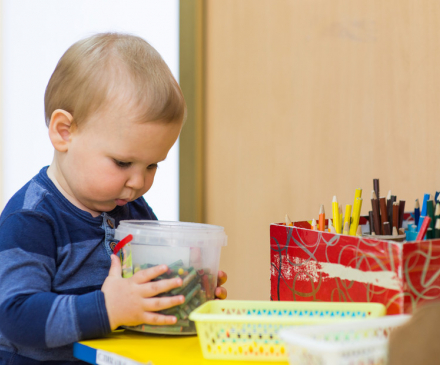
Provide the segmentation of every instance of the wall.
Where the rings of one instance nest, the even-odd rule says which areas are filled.
[[[205,146],[206,222],[224,226],[229,237],[228,247],[223,250],[221,267],[229,274],[229,297],[233,299],[269,299],[269,224],[282,221],[287,212],[294,221],[317,218],[320,204],[325,204],[329,216],[333,194],[343,204],[352,204],[355,187],[364,188],[363,213],[367,213],[373,178],[380,178],[381,190],[384,194],[390,189],[412,209],[416,198],[422,198],[424,192],[440,191],[440,172],[438,168],[440,125],[438,120],[440,113],[440,3],[434,0],[333,0],[279,0],[275,2],[268,0],[208,0],[206,6],[206,141]]]
[[[97,32],[112,31],[128,32],[142,37],[151,43],[160,53],[178,80],[179,74],[179,0],[156,1],[152,0],[95,0],[91,2],[87,0],[39,0],[3,0],[3,7],[0,18],[2,37],[0,42],[3,53],[2,81],[3,99],[2,121],[3,135],[0,144],[3,166],[0,170],[0,188],[3,181],[3,187],[0,191],[0,211],[9,198],[44,166],[50,164],[53,154],[53,148],[49,140],[44,120],[44,107],[43,102],[45,87],[59,59],[69,46],[78,40]],[[178,164],[179,156],[177,143],[170,152],[166,161],[160,163],[153,188],[146,194],[146,198],[159,218],[167,220],[179,220]]]

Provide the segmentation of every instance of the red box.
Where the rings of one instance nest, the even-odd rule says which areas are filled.
[[[421,303],[440,299],[440,239],[403,243],[329,233],[311,230],[309,222],[296,222],[293,227],[282,224],[270,224],[271,271],[271,300],[292,301],[317,301],[376,302],[383,303],[387,308],[387,314],[409,313]],[[364,224],[366,219],[362,216],[359,224]]]

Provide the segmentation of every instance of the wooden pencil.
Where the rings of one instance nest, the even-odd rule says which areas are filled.
[[[399,203],[395,202],[392,206],[393,209],[392,214],[393,221],[392,222],[394,227],[396,228],[396,233],[399,226]]]
[[[359,225],[356,232],[356,236],[358,237],[362,237],[362,227]]]
[[[332,206],[333,224],[334,228],[335,226],[336,233],[341,233],[339,221],[339,207],[336,196],[333,197]]]
[[[321,231],[325,231],[325,212],[324,205],[321,205],[319,212],[319,228],[317,228]]]
[[[374,191],[372,193],[372,201],[373,219],[374,223],[373,225],[375,234],[377,235],[381,235],[382,229],[381,223],[380,212],[379,200],[376,195]]]
[[[398,236],[398,231],[396,227],[394,225],[392,233],[393,236]]]
[[[340,225],[339,229],[339,233],[342,233],[343,223],[343,215],[342,206],[343,205],[339,204],[339,222],[338,222]]]
[[[344,221],[344,222],[343,226],[345,230],[345,226],[347,222],[349,227],[351,223],[351,216],[352,206],[350,205],[346,205]],[[349,229],[348,230],[349,232]]]
[[[315,219],[312,219],[311,228],[313,230],[317,230],[317,224]]]
[[[331,219],[328,219],[328,232],[332,232],[332,229],[334,229],[333,224]]]
[[[402,228],[403,221],[404,215],[405,206],[405,202],[404,200],[400,200],[399,203],[399,223],[398,227],[399,229]]]
[[[380,196],[379,179],[373,179],[373,189],[375,193],[376,197],[380,197]]]
[[[384,197],[379,198],[380,204],[381,222],[382,234],[386,234],[384,232],[384,223],[387,222],[388,222],[388,218],[386,204],[386,198]]]
[[[389,222],[384,222],[383,225],[384,233],[382,234],[387,235],[391,235],[391,231],[390,224]]]
[[[432,219],[428,216],[425,216],[423,220],[419,231],[416,238],[416,241],[422,240],[424,239],[430,224],[431,220]]]
[[[370,236],[374,231],[374,224],[373,211],[369,211],[369,222]]]
[[[440,238],[440,219],[437,219],[435,227],[434,238]]]
[[[344,224],[343,233],[345,235],[349,235],[349,230],[350,226],[349,222],[346,221]]]
[[[286,226],[293,226],[293,224],[290,219],[288,215],[286,213],[285,220]]]
[[[415,225],[417,226],[419,225],[420,213],[420,207],[419,200],[417,199],[415,200],[414,217]]]
[[[350,231],[349,232],[351,236],[355,236],[357,231],[357,228],[359,224],[360,214],[362,206],[362,203],[363,199],[359,197],[357,197],[355,201],[355,203],[353,207],[353,218],[352,223],[350,227]]]
[[[434,215],[434,204],[433,200],[428,200],[427,203],[427,214],[425,214],[431,218],[430,229],[431,227],[434,231],[435,226]]]

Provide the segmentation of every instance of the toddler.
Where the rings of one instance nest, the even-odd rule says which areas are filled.
[[[121,220],[136,219],[157,219],[152,210],[142,197],[151,187],[159,163],[164,160],[180,133],[187,111],[181,90],[167,66],[155,49],[138,37],[121,34],[107,33],[95,35],[72,45],[61,58],[47,86],[45,97],[45,116],[51,142],[54,147],[54,157],[50,166],[44,168],[11,198],[0,217],[0,364],[67,364],[82,363],[72,356],[73,342],[105,335],[120,326],[143,324],[164,325],[176,323],[176,317],[162,315],[155,312],[183,303],[184,296],[154,297],[183,284],[180,278],[150,282],[168,270],[165,264],[139,271],[128,279],[122,279],[120,259],[113,254],[115,229]],[[226,290],[220,286],[226,281],[226,274],[220,271],[216,297],[226,298]]]

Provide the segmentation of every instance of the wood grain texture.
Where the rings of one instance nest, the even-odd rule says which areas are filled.
[[[269,225],[273,222],[282,222],[286,213],[294,220],[318,219],[319,204],[325,204],[327,213],[331,212],[331,198],[336,194],[341,205],[352,204],[356,187],[363,187],[363,215],[371,209],[369,197],[373,186],[373,178],[379,178],[382,191],[392,190],[393,194],[407,202],[407,210],[412,208],[416,198],[440,188],[439,147],[440,125],[440,2],[433,0],[333,0],[276,0],[206,0],[206,125],[205,136],[206,222],[224,226],[229,238],[228,246],[223,250],[221,266],[229,275],[227,287],[231,299],[269,299]]]

